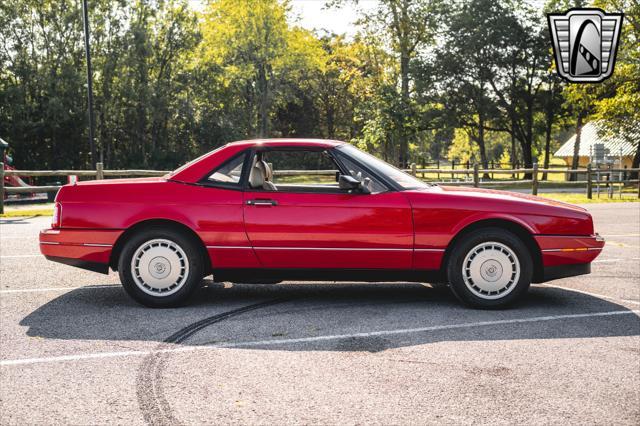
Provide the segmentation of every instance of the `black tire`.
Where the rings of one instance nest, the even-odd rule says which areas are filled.
[[[135,300],[141,304],[153,308],[164,308],[177,307],[184,304],[201,284],[204,276],[204,260],[200,242],[185,233],[169,228],[154,227],[144,229],[132,236],[125,244],[121,252],[118,262],[118,269],[120,278],[125,291]],[[150,294],[154,289],[150,288],[143,290],[144,280],[139,277],[134,280],[132,260],[139,248],[146,246],[153,240],[165,240],[173,243],[172,247],[177,247],[181,250],[180,265],[187,271],[182,274],[178,280],[180,284],[175,286],[174,292],[168,295],[164,295],[160,293]],[[143,285],[139,285],[136,281],[143,281]],[[184,266],[188,265],[188,271]]]
[[[503,229],[492,227],[477,229],[462,237],[453,248],[448,259],[447,268],[447,274],[452,292],[460,301],[469,306],[477,308],[488,309],[504,308],[511,305],[525,295],[531,283],[533,271],[533,263],[532,256],[528,248],[519,237],[512,233]],[[471,265],[474,253],[481,254],[475,250],[485,243],[498,243],[501,251],[506,246],[517,259],[519,266],[519,279],[515,279],[516,273],[512,272],[513,275],[505,275],[511,284],[505,285],[502,296],[496,289],[495,295],[475,285],[468,272],[463,272],[463,264],[468,255],[467,268]],[[469,285],[465,282],[465,273],[467,274],[467,281]],[[518,270],[514,266],[512,271]]]

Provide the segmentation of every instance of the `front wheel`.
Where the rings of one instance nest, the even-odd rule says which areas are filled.
[[[131,238],[124,246],[119,259],[118,270],[124,288],[129,295],[143,305],[156,308],[174,307],[183,304],[200,285],[203,277],[203,267],[202,256],[197,244],[193,239],[182,233],[173,229],[151,228],[142,231]]]
[[[526,293],[532,280],[532,257],[527,247],[516,235],[499,228],[485,228],[474,231],[466,236],[456,244],[451,253],[447,267],[447,272],[452,292],[465,304],[480,308],[500,308],[510,305]]]

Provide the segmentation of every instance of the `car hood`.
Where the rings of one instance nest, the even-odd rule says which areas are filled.
[[[478,198],[494,201],[500,201],[529,203],[546,206],[571,210],[578,212],[588,212],[584,208],[571,204],[553,200],[542,197],[514,192],[490,189],[464,187],[460,186],[435,186],[424,190],[427,191],[440,191],[445,194],[456,195]]]

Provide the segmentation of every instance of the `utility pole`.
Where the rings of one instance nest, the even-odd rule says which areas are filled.
[[[93,106],[92,74],[90,47],[89,22],[88,17],[88,9],[87,0],[83,0],[83,13],[84,29],[85,47],[87,67],[87,79],[88,101],[89,129],[89,145],[91,153],[91,166],[95,169],[97,161],[97,157],[94,136],[95,128]]]

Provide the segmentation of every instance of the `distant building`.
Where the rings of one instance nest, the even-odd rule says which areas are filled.
[[[579,151],[579,167],[585,167],[590,163],[595,166],[606,166],[611,164],[615,167],[623,167],[631,168],[633,159],[637,146],[625,139],[616,135],[600,137],[597,130],[597,122],[588,122],[582,129]],[[563,159],[568,166],[571,167],[573,157],[576,135],[574,134],[554,153],[554,157]],[[640,139],[640,128],[639,126],[633,134],[636,139]],[[622,162],[620,165],[620,158]]]

